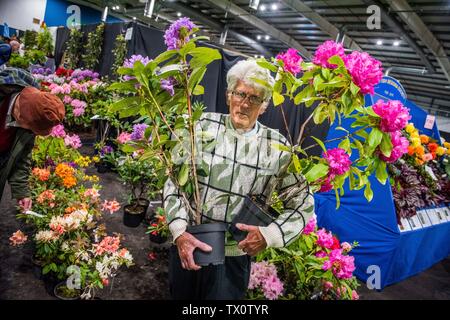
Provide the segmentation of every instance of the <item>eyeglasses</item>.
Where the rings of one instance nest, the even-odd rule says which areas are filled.
[[[265,103],[265,99],[262,98],[254,95],[248,95],[247,93],[240,91],[232,91],[233,96],[236,97],[237,101],[240,102],[244,101],[248,96],[248,103],[254,106],[261,105],[264,101]]]

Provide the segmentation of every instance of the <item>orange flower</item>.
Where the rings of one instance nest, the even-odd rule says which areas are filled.
[[[429,137],[425,135],[420,135],[420,137],[421,143],[426,144],[430,143],[429,142]]]
[[[431,152],[435,152],[439,146],[437,145],[439,144],[433,143],[429,143],[428,146],[429,151]]]
[[[419,146],[415,148],[415,152],[420,156],[424,155],[425,151],[424,153],[424,148],[423,146]]]
[[[54,196],[53,190],[44,190],[37,198],[37,202],[41,204],[45,202],[47,200],[55,200],[55,194]],[[54,205],[53,203],[53,205],[52,208]]]
[[[419,165],[423,165],[424,163],[424,161],[418,158],[416,158],[416,164]]]
[[[62,164],[58,164],[55,170],[55,174],[61,178],[63,179],[68,176],[72,176],[74,172],[74,168],[73,168],[66,164],[60,163]]]
[[[67,208],[66,207],[65,212],[66,214],[70,214],[75,211],[77,210],[77,208],[72,206]]]
[[[432,158],[433,160],[436,159],[436,153],[435,152],[431,152]]]
[[[410,145],[409,147],[408,145],[408,153],[411,157],[414,153],[415,151],[415,148],[414,147]]]
[[[422,160],[425,162],[427,162],[433,159],[432,154],[428,153],[423,155],[422,156]]]
[[[17,246],[22,244],[27,241],[27,237],[22,231],[18,230],[16,232],[12,234],[13,235],[9,238],[11,246]]]
[[[77,181],[75,177],[71,176],[67,176],[63,178],[63,184],[66,188],[70,188],[76,185],[77,183]]]
[[[47,181],[49,179],[50,175],[50,171],[46,169],[35,168],[32,170],[32,174],[36,176],[41,181]]]

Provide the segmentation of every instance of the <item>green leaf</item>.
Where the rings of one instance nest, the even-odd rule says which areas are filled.
[[[345,138],[345,139],[341,141],[341,143],[337,146],[340,148],[344,149],[347,153],[351,154],[350,140],[347,138]]]
[[[109,111],[114,113],[115,112],[125,109],[129,108],[131,106],[136,105],[141,103],[141,98],[137,96],[132,96],[134,97],[127,97],[120,100],[114,103],[109,106]]]
[[[350,93],[347,89],[342,96],[342,101],[343,105],[346,110],[345,114],[348,114],[349,111],[347,110],[350,110],[352,104],[352,100],[350,94]]]
[[[383,135],[382,131],[378,128],[374,127],[369,135],[368,142],[371,149],[374,150],[381,142]]]
[[[296,173],[300,173],[302,168],[298,157],[296,154],[292,154],[292,160]]]
[[[271,146],[281,151],[291,152],[291,150],[288,146],[278,143],[272,143]]]
[[[258,65],[271,71],[275,73],[278,71],[278,67],[264,59],[260,60],[259,59],[256,61]]]
[[[189,78],[189,88],[192,92],[192,88],[195,88],[196,85],[201,82],[202,78],[203,78],[206,71],[206,66],[202,66],[204,67],[197,68],[192,71],[192,73]]]
[[[304,175],[308,182],[312,183],[323,177],[327,175],[328,171],[328,166],[322,163],[319,163],[315,165]]]
[[[196,85],[194,89],[192,94],[195,95],[200,95],[204,94],[204,88],[203,86],[198,84],[199,85]]]
[[[380,149],[383,155],[387,157],[390,157],[393,147],[390,136],[388,133],[383,133],[383,135],[382,140],[380,145]]]
[[[386,163],[383,161],[379,160],[376,169],[376,177],[380,183],[384,185],[386,182],[388,178],[388,176],[386,168]]]
[[[273,100],[274,106],[277,106],[283,103],[285,98],[284,97],[284,96],[275,91],[273,93]]]
[[[319,74],[314,77],[313,83],[315,90],[318,90],[318,86],[324,82],[324,81],[320,74]]]
[[[188,54],[192,55],[192,59],[190,61],[190,65],[193,69],[202,67],[207,65],[213,61],[216,60],[221,59],[221,55],[219,51],[216,49],[209,48],[205,47],[198,47],[194,49]]]
[[[136,84],[131,81],[126,81],[128,82],[116,82],[110,85],[107,89],[109,91],[129,92],[135,92],[136,90],[135,85]]]
[[[344,62],[340,56],[336,55],[332,56],[332,57],[328,59],[328,61],[330,64],[334,64],[338,66],[339,67],[344,66]]]
[[[310,86],[306,86],[303,90],[298,93],[294,98],[294,104],[297,105],[301,103],[305,98],[309,98],[311,95],[313,91],[313,88]]]
[[[326,68],[321,68],[321,73],[322,75],[325,80],[329,80],[330,74],[330,69]]]
[[[189,174],[189,168],[187,164],[183,164],[179,172],[178,177],[178,181],[180,186],[184,186],[188,180]]]
[[[317,142],[324,152],[326,152],[327,151],[323,142],[319,139],[313,136],[310,137],[312,138]]]
[[[352,82],[351,82],[350,86],[350,90],[353,95],[353,96],[357,95],[360,90],[360,88]]]
[[[371,188],[371,185],[369,181],[368,180],[364,191],[364,195],[366,199],[370,202],[373,198],[373,192]]]
[[[157,56],[153,61],[157,64],[159,64],[171,58],[176,54],[179,52],[176,50],[169,50],[167,51],[166,51]]]

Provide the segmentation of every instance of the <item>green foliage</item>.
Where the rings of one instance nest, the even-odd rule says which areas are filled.
[[[122,66],[124,62],[126,56],[127,50],[127,42],[122,34],[119,34],[116,38],[115,42],[115,46],[112,52],[114,56],[114,63],[112,69],[113,70],[113,74],[118,75],[118,68]]]
[[[34,49],[37,44],[37,32],[33,30],[26,30],[24,36],[24,45],[26,50]]]
[[[51,34],[47,27],[43,27],[37,35],[37,41],[36,46],[37,44],[37,49],[43,52],[46,56],[50,56],[53,55],[54,48],[53,43],[53,39]]]
[[[88,34],[87,42],[84,48],[84,53],[82,56],[82,60],[83,64],[86,69],[94,70],[97,68],[102,51],[103,47],[103,37],[105,25],[103,23],[99,24],[94,32]]]
[[[8,61],[8,65],[12,67],[25,69],[26,70],[29,68],[30,64],[30,62],[28,58],[24,56],[25,57],[23,57],[16,53],[13,53],[11,56],[10,60]]]
[[[76,69],[79,65],[82,49],[82,42],[83,34],[80,29],[75,28],[71,28],[70,34],[65,52],[65,63],[68,69]]]
[[[47,60],[45,52],[40,50],[34,49],[30,49],[32,50],[27,50],[25,53],[25,57],[33,64],[44,64],[46,61]]]

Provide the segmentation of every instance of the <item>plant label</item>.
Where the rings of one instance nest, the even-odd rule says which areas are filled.
[[[447,218],[444,210],[444,207],[438,207],[440,208],[436,208],[436,210],[440,223],[444,223],[447,222]]]
[[[435,121],[435,116],[431,115],[427,115],[424,126],[424,128],[429,129],[433,129],[433,128]]]
[[[417,215],[414,216],[407,219],[409,220],[412,230],[416,230],[422,228],[422,225]]]
[[[432,209],[428,209],[427,212],[431,222],[433,225],[440,224],[440,220],[434,208]]]
[[[401,221],[401,225],[399,225],[399,228],[400,232],[412,231],[410,230],[412,230],[410,225],[407,219],[405,218],[401,218],[400,223]]]
[[[423,227],[428,227],[432,225],[430,220],[425,210],[420,210],[422,211],[417,211],[417,215]]]
[[[128,41],[132,39],[133,29],[133,27],[131,27],[127,29],[125,36],[125,40]]]

